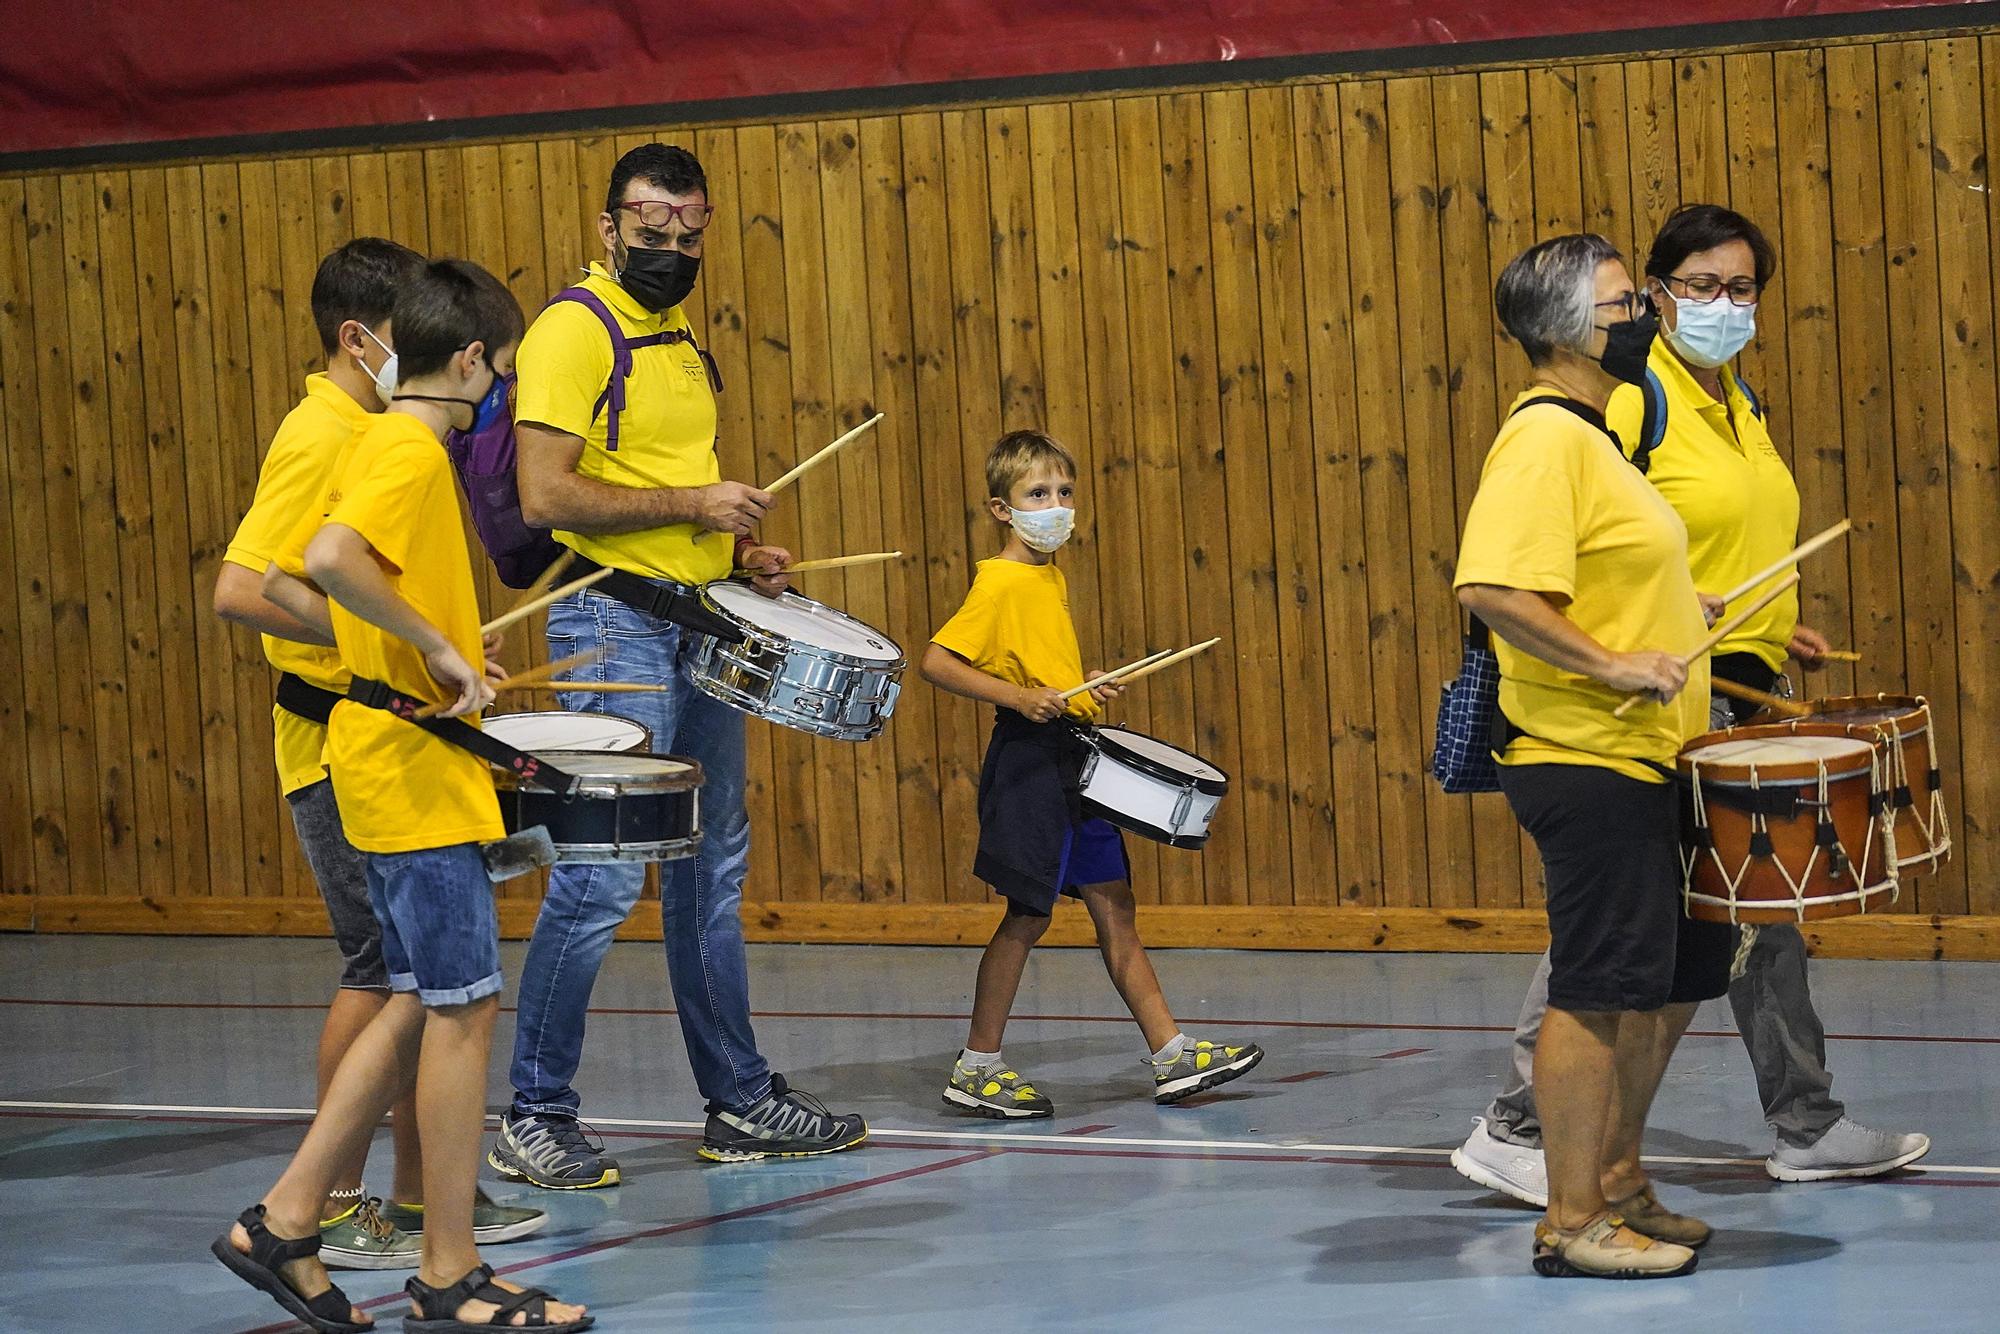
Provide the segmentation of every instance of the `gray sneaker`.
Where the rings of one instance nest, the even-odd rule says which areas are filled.
[[[1002,1065],[976,1071],[954,1060],[954,1066],[942,1099],[949,1105],[963,1108],[992,1119],[1026,1119],[1052,1117],[1053,1104],[1019,1073]]]
[[[698,1156],[717,1162],[747,1162],[769,1157],[803,1157],[832,1153],[855,1147],[867,1140],[867,1127],[861,1115],[836,1115],[814,1096],[791,1089],[781,1075],[773,1075],[771,1093],[740,1114],[711,1102]]]
[[[1189,1039],[1178,1060],[1169,1065],[1154,1065],[1156,1085],[1155,1102],[1164,1105],[1171,1104],[1238,1078],[1260,1062],[1264,1054],[1256,1044],[1231,1045]]]
[[[1767,1174],[1778,1181],[1797,1182],[1880,1176],[1925,1157],[1932,1145],[1928,1136],[1915,1133],[1899,1134],[1875,1130],[1843,1117],[1810,1146],[1794,1147],[1780,1142],[1764,1164]]]
[[[365,1197],[358,1206],[330,1222],[321,1225],[319,1257],[326,1268],[344,1270],[390,1270],[419,1268],[421,1258],[421,1241],[395,1228],[381,1216],[379,1199]]]
[[[604,1153],[602,1143],[594,1142],[574,1117],[537,1114],[516,1118],[510,1113],[502,1117],[500,1132],[486,1158],[489,1165],[510,1179],[524,1180],[544,1189],[567,1190],[589,1189],[620,1185],[621,1177],[617,1161]]]
[[[1486,1117],[1473,1117],[1474,1129],[1462,1145],[1451,1153],[1450,1164],[1461,1175],[1478,1185],[1539,1208],[1547,1208],[1547,1180],[1544,1156],[1540,1146],[1530,1147],[1497,1138],[1488,1131]]]
[[[502,1204],[491,1199],[482,1187],[476,1190],[473,1218],[474,1243],[481,1245],[501,1244],[535,1234],[547,1224],[547,1214],[543,1210]],[[383,1205],[381,1212],[384,1219],[399,1230],[419,1240],[424,1230],[424,1206],[402,1204],[391,1201]]]

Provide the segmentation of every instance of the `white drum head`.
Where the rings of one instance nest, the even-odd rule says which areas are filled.
[[[727,580],[710,584],[705,591],[722,608],[739,619],[788,640],[867,661],[893,663],[904,657],[900,648],[886,636],[858,620],[810,598],[789,591],[779,599],[766,598],[747,583]]]
[[[553,750],[605,752],[644,750],[648,744],[647,730],[635,721],[612,715],[578,711],[551,711],[490,716],[482,720],[483,731],[519,750],[530,752]]]
[[[1191,778],[1226,781],[1228,775],[1193,754],[1146,735],[1115,727],[1102,727],[1098,729],[1099,737],[1112,741],[1153,762],[1170,768]]]
[[[588,778],[654,777],[686,774],[695,767],[689,762],[669,756],[637,753],[574,752],[557,749],[537,752],[537,757],[574,776]]]
[[[1797,736],[1746,738],[1722,741],[1688,752],[1690,758],[1703,763],[1774,765],[1825,762],[1868,756],[1872,749],[1871,743],[1862,739],[1834,736]]]

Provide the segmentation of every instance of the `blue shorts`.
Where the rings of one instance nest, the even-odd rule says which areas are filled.
[[[1062,896],[1079,897],[1083,886],[1127,881],[1131,877],[1120,831],[1102,818],[1088,818],[1070,826],[1065,833],[1063,853],[1057,880]],[[1008,900],[1010,913],[1041,917],[1050,917],[1057,895],[1030,892],[1026,885],[995,888]]]
[[[466,1004],[500,992],[502,985],[494,895],[478,844],[466,843],[401,853],[367,853],[367,879],[372,905],[382,933],[382,952],[392,993],[415,992],[426,1006],[441,1007]]]

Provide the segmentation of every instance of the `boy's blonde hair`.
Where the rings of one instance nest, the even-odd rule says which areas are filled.
[[[1048,433],[1037,430],[1016,430],[1006,434],[993,446],[986,461],[985,470],[989,496],[1004,501],[1010,500],[1013,487],[1035,467],[1046,464],[1058,465],[1073,481],[1079,472],[1073,456]]]

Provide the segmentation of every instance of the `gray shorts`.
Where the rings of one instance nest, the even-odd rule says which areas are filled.
[[[372,906],[364,856],[346,841],[331,781],[325,779],[289,794],[288,800],[296,833],[323,900],[344,964],[339,984],[344,989],[387,991],[391,988],[382,950],[382,933]]]

